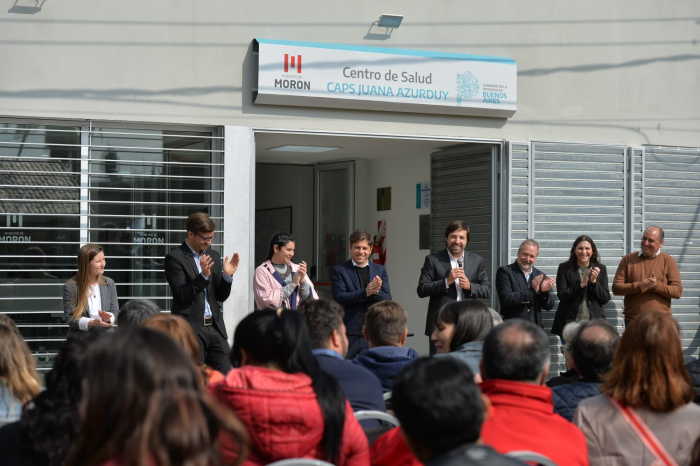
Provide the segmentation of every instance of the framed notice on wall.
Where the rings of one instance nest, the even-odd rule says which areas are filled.
[[[382,211],[391,210],[391,187],[387,187],[383,188],[377,188],[377,211]]]

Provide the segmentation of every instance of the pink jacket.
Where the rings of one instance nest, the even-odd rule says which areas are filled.
[[[275,271],[271,261],[265,261],[263,264],[256,268],[253,282],[253,286],[256,309],[280,308],[282,304],[282,287],[269,270]],[[309,299],[318,299],[318,295],[308,275],[306,275],[306,282],[310,287]],[[290,263],[293,272],[296,273],[299,268],[299,264]],[[289,298],[285,300],[287,308],[290,308]],[[299,302],[303,299],[299,294]]]

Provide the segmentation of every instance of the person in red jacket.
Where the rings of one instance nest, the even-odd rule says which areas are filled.
[[[482,378],[481,391],[489,398],[491,405],[489,415],[483,425],[481,434],[485,444],[490,445],[501,454],[523,449],[544,455],[559,465],[588,465],[587,446],[583,433],[575,426],[554,412],[551,389],[545,383],[550,363],[550,353],[548,337],[539,326],[521,319],[512,319],[494,328],[485,339],[481,364]]]
[[[223,381],[209,387],[210,393],[233,410],[249,431],[251,439],[251,450],[243,465],[247,466],[262,465],[289,458],[307,458],[324,460],[339,466],[369,466],[368,440],[335,379],[322,371],[312,354],[309,333],[303,318],[296,311],[279,309],[258,311],[245,317],[236,328],[231,358],[234,369],[229,372]],[[224,464],[228,464],[237,458],[236,446],[223,438],[221,447]]]

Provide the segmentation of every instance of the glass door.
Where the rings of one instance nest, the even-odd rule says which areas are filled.
[[[315,166],[315,218],[316,230],[315,241],[317,264],[317,270],[315,283],[319,284],[318,289],[321,297],[330,297],[330,282],[332,268],[348,259],[349,255],[348,247],[349,235],[354,230],[354,206],[355,162],[342,162],[319,164]]]

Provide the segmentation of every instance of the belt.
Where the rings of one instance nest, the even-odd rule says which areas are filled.
[[[211,326],[212,324],[212,317],[204,317],[203,320],[203,325],[206,326]]]

